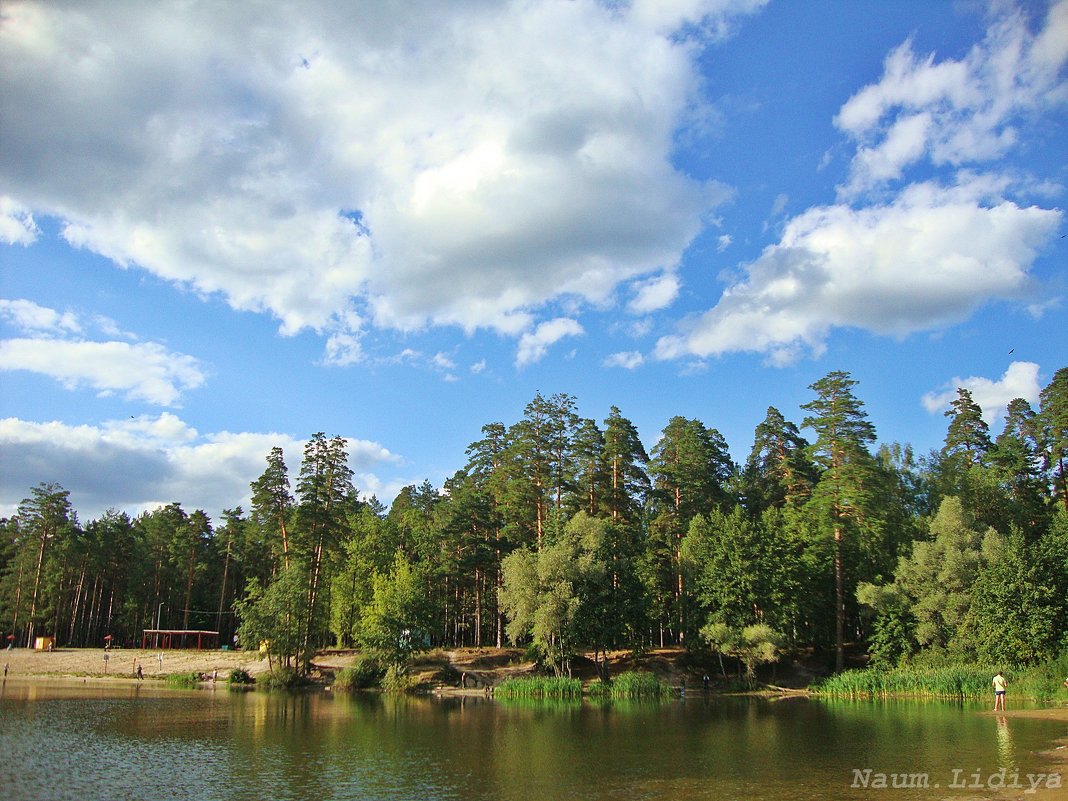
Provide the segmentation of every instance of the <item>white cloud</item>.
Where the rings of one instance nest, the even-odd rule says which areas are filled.
[[[733,242],[733,238],[728,234],[725,234],[718,237],[717,242],[717,252],[723,253]]]
[[[584,329],[577,321],[567,318],[556,318],[538,325],[534,331],[523,334],[520,338],[517,350],[516,361],[516,367],[522,367],[538,361],[544,357],[549,347],[561,339],[568,336],[577,336],[584,333]]]
[[[24,245],[30,245],[38,238],[39,231],[30,210],[6,196],[0,195],[0,243]]]
[[[613,353],[605,359],[604,364],[609,367],[619,367],[630,370],[635,369],[643,365],[645,360],[643,355],[639,352],[635,351]]]
[[[21,331],[35,333],[79,333],[82,329],[76,315],[70,312],[60,313],[53,309],[41,306],[31,301],[23,299],[12,300],[0,299],[0,317],[7,320]]]
[[[666,274],[639,282],[635,286],[635,295],[629,303],[628,308],[632,313],[643,314],[665,308],[671,304],[679,294],[680,282],[678,276],[673,273],[664,273]]]
[[[447,371],[451,371],[455,369],[456,365],[452,358],[442,352],[438,352],[431,358],[431,362],[434,367],[440,370]]]
[[[771,364],[780,365],[823,352],[829,331],[837,327],[857,328],[884,335],[900,336],[962,322],[984,303],[997,300],[1032,302],[1036,295],[1029,272],[1041,246],[1051,239],[1064,214],[1020,201],[1016,194],[1035,187],[1028,179],[1014,180],[1003,174],[969,172],[957,167],[1003,156],[1019,137],[1012,124],[1026,114],[1036,115],[1059,108],[1068,100],[1068,85],[1062,77],[1068,52],[1068,0],[1058,0],[1038,34],[1029,33],[1023,13],[1014,11],[992,21],[988,36],[960,61],[916,57],[908,41],[887,56],[883,78],[853,95],[835,117],[835,124],[858,144],[848,185],[841,190],[839,204],[812,208],[787,221],[780,242],[766,248],[759,258],[742,268],[742,278],[728,286],[713,309],[683,322],[676,333],[659,339],[655,352],[659,358],[704,357],[734,351],[762,352]],[[922,159],[946,173],[942,178],[909,183],[889,194],[884,187]],[[863,190],[884,189],[868,206],[860,200]]]
[[[348,332],[336,332],[328,336],[324,351],[324,364],[332,366],[346,366],[363,362],[364,355],[360,338],[355,334]]]
[[[655,353],[661,358],[716,355],[732,351],[765,352],[774,364],[786,364],[807,352],[821,354],[829,330],[836,326],[856,327],[880,334],[898,336],[959,322],[988,300],[1021,298],[1028,286],[1028,271],[1040,245],[1050,237],[1062,219],[1061,212],[1020,206],[1006,199],[986,200],[989,183],[977,181],[948,190],[932,184],[912,185],[890,204],[859,209],[838,205],[811,209],[788,223],[781,240],[745,268],[746,277],[727,289],[714,308],[688,323],[680,333],[660,339]]]
[[[1016,398],[1021,398],[1034,405],[1038,403],[1041,389],[1039,382],[1039,365],[1031,362],[1013,362],[999,380],[994,381],[983,377],[953,378],[940,390],[927,393],[922,397],[922,404],[929,413],[940,413],[945,411],[956,398],[958,388],[968,389],[976,403],[981,407],[983,419],[991,426],[1004,416],[1007,405]]]
[[[71,503],[84,521],[99,516],[109,507],[135,514],[179,501],[186,510],[203,509],[218,523],[223,509],[242,506],[247,513],[250,502],[249,484],[261,475],[266,465],[265,459],[273,447],[282,447],[292,478],[298,470],[305,442],[283,434],[221,432],[202,436],[174,415],[164,414],[159,417],[110,422],[99,426],[71,426],[57,422],[37,423],[11,418],[0,420],[0,498],[26,498],[33,487],[42,482],[57,482],[71,493]],[[374,469],[400,462],[397,456],[375,442],[348,438],[349,465],[365,483],[356,486],[363,493],[381,491],[384,483],[374,476]],[[0,508],[0,515],[12,515],[13,507]],[[41,473],[42,465],[48,465],[47,475]]]
[[[733,18],[761,7],[756,0],[696,0],[618,5],[585,0],[512,4],[414,2],[391,6],[369,3],[355,9],[328,2],[303,4],[299,14],[264,14],[256,6],[93,1],[70,5],[27,1],[8,3],[0,33],[0,152],[0,182],[11,197],[0,234],[20,242],[33,236],[32,214],[58,217],[68,242],[203,292],[221,293],[234,308],[271,313],[289,335],[309,326],[330,336],[326,361],[345,365],[362,358],[350,311],[355,303],[370,325],[411,329],[436,324],[491,328],[513,336],[529,329],[541,305],[564,294],[603,304],[622,283],[674,267],[720,195],[672,166],[673,130],[700,103],[692,37],[719,38]]]
[[[1017,143],[1016,123],[1024,116],[1059,106],[1068,100],[1068,85],[1062,73],[1068,58],[1068,1],[1054,2],[1037,35],[1029,30],[1029,21],[1022,10],[1012,9],[993,19],[986,37],[961,59],[937,61],[933,54],[923,57],[916,54],[909,40],[888,55],[880,82],[864,87],[844,104],[834,123],[860,145],[851,165],[851,178],[844,191],[851,194],[900,177],[906,168],[925,158],[935,165],[962,165],[996,159]],[[1004,4],[991,4],[995,10],[1004,10]]]
[[[183,391],[197,388],[205,382],[206,375],[198,360],[185,354],[174,353],[155,343],[98,342],[35,338],[18,338],[0,341],[0,370],[24,370],[50,376],[69,389],[88,387],[102,394],[121,393],[128,398],[141,400],[164,406],[176,406]]]

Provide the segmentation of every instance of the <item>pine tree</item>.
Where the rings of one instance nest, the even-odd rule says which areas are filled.
[[[262,475],[251,484],[252,494],[251,520],[264,532],[273,551],[277,542],[280,546],[282,567],[288,567],[290,558],[290,545],[288,531],[290,516],[294,507],[294,499],[290,490],[290,482],[282,448],[274,446],[267,458],[267,467]]]
[[[744,502],[751,515],[758,516],[769,508],[781,508],[786,505],[799,506],[807,500],[815,483],[815,471],[807,456],[808,444],[795,424],[786,420],[778,409],[768,406],[765,418],[755,429],[753,446],[741,477]]]
[[[1038,426],[1041,436],[1041,445],[1044,461],[1044,468],[1050,480],[1053,498],[1061,504],[1062,509],[1068,510],[1068,367],[1057,370],[1051,382],[1040,392],[1040,408]]]
[[[803,420],[803,426],[814,430],[818,436],[811,450],[813,458],[823,471],[809,504],[831,527],[833,542],[833,566],[835,589],[835,635],[836,669],[840,672],[844,667],[844,653],[846,610],[845,542],[847,531],[862,519],[869,499],[872,461],[866,447],[875,440],[875,429],[868,419],[862,403],[851,391],[858,384],[845,371],[834,371],[810,386],[818,398],[800,407],[811,413]]]
[[[633,423],[623,416],[617,406],[612,406],[608,417],[605,421],[604,442],[604,469],[607,474],[608,486],[604,505],[611,519],[631,524],[638,523],[651,488],[650,480],[646,468],[649,458]]]
[[[345,532],[348,516],[357,506],[356,492],[352,482],[352,471],[348,466],[347,444],[344,438],[336,436],[328,441],[322,432],[317,432],[305,446],[297,487],[299,502],[295,513],[301,541],[293,546],[307,568],[307,618],[303,632],[304,640],[301,655],[301,669],[306,671],[314,645],[327,632],[329,616],[322,616],[320,586],[329,586],[330,576],[325,575],[338,551]]]

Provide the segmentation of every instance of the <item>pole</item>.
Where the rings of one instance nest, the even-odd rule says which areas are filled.
[[[156,637],[156,642],[154,647],[159,648],[159,632],[161,625],[161,613],[165,603],[161,602],[158,607],[157,613],[156,630],[157,628]]]

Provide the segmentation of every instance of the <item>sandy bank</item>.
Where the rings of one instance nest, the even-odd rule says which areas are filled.
[[[159,679],[168,674],[197,672],[208,676],[217,670],[220,679],[225,679],[231,669],[242,668],[254,676],[268,669],[267,661],[256,652],[207,650],[201,651],[185,650],[111,649],[105,662],[103,649],[61,649],[51,652],[41,652],[23,648],[0,651],[0,663],[7,676],[23,678],[31,677],[43,679],[72,677],[135,678],[137,665],[141,665],[143,675],[146,680]]]

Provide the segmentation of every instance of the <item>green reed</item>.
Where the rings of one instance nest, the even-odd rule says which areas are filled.
[[[645,671],[626,671],[607,682],[597,681],[590,684],[588,691],[591,697],[610,700],[644,698],[665,698],[671,694],[671,689],[652,673]]]
[[[514,699],[529,698],[582,698],[582,683],[580,679],[563,677],[525,677],[505,679],[494,690],[494,696],[498,698]]]
[[[1060,700],[1068,696],[1068,692],[1063,683],[1068,674],[1068,650],[1059,656],[1040,664],[1023,667],[964,664],[953,664],[934,667],[906,666],[888,670],[870,668],[843,672],[818,683],[813,689],[816,694],[835,698],[878,698],[901,697],[959,699],[983,699],[992,696],[992,678],[999,669],[1003,671],[1008,684],[1009,697],[1044,702]]]

